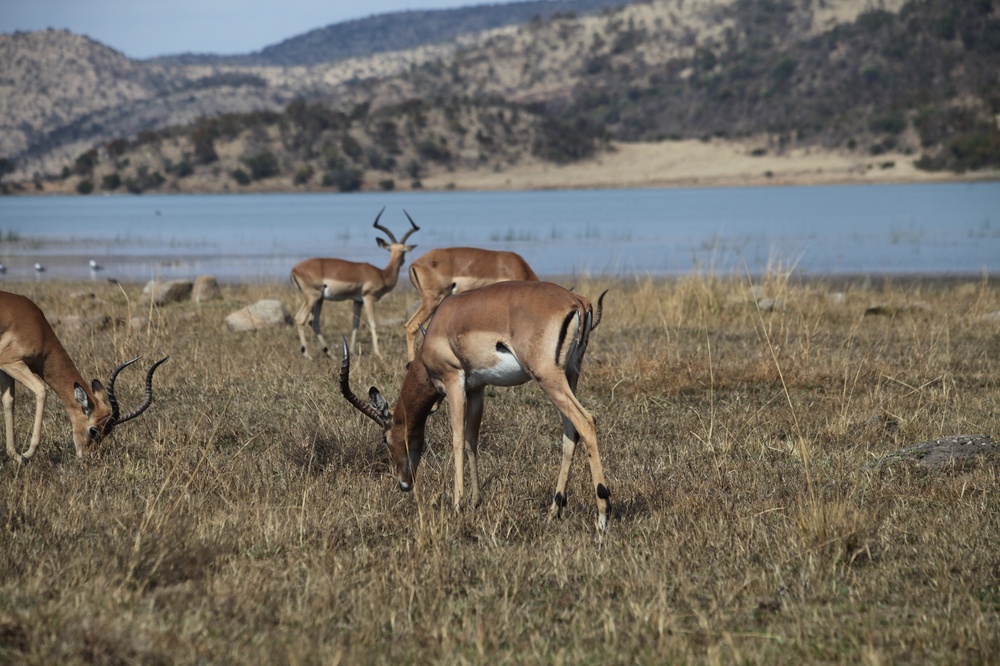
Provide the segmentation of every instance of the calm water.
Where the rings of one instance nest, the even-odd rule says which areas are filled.
[[[699,271],[760,274],[771,266],[792,267],[802,274],[996,274],[1000,268],[1000,183],[959,184],[521,192],[105,196],[79,197],[8,197],[0,199],[0,261],[8,267],[2,281],[90,277],[89,260],[96,259],[104,268],[98,275],[132,281],[213,274],[226,281],[284,281],[294,263],[312,256],[333,256],[383,265],[388,255],[376,247],[372,222],[380,207],[387,207],[381,223],[401,235],[408,227],[404,207],[422,228],[409,239],[419,246],[411,257],[436,247],[467,245],[519,251],[541,275],[600,274],[617,276],[637,274],[676,275]],[[34,262],[45,264],[46,272],[36,276]]]

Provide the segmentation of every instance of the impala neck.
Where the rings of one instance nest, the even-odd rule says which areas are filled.
[[[90,388],[61,344],[51,347],[45,359],[41,376],[46,383],[58,396],[68,410],[73,412],[78,403],[74,394],[75,384],[79,384],[83,388],[92,404],[96,401]]]
[[[400,246],[394,246],[390,251],[389,263],[386,268],[382,270],[383,281],[386,287],[390,290],[396,286],[401,268],[405,259],[405,255],[406,251]]]
[[[422,447],[424,428],[427,420],[440,396],[430,379],[425,366],[418,358],[413,362],[403,382],[398,400],[392,415],[394,432],[402,433],[405,442],[420,442]]]

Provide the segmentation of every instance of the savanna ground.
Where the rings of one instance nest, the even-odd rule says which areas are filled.
[[[76,460],[63,407],[50,395],[39,454],[25,466],[4,460],[0,472],[0,663],[57,663],[989,663],[1000,655],[1000,531],[997,462],[985,455],[966,468],[871,464],[909,445],[947,435],[996,432],[1000,401],[1000,323],[985,316],[1000,310],[1000,286],[994,279],[797,281],[776,273],[753,282],[741,277],[692,276],[675,280],[574,278],[575,290],[593,296],[610,286],[603,322],[592,338],[578,394],[598,420],[600,446],[615,511],[606,534],[595,531],[596,509],[584,455],[578,451],[563,519],[546,518],[559,464],[560,419],[536,385],[489,391],[481,445],[482,505],[456,515],[451,508],[452,459],[445,415],[430,418],[429,443],[413,494],[398,493],[375,425],[348,406],[336,389],[337,361],[302,359],[293,327],[232,334],[221,325],[226,313],[260,298],[281,298],[291,310],[294,295],[286,284],[224,286],[222,300],[152,309],[139,303],[138,285],[22,283],[5,287],[32,297],[53,317],[104,312],[117,322],[107,330],[73,334],[60,324],[56,330],[86,377],[105,377],[115,362],[135,356],[172,355],[156,376],[155,404],[145,416],[120,428],[95,459]],[[355,392],[376,384],[391,398],[399,390],[405,353],[401,322],[416,296],[402,286],[378,304],[384,360],[373,357],[365,330],[351,370]],[[330,340],[347,330],[348,306],[328,303],[322,321]],[[21,386],[15,424],[20,448],[27,445],[33,402]],[[118,381],[125,410],[141,398],[141,372],[131,367]],[[123,321],[148,313],[153,325],[132,329]],[[780,301],[770,312],[757,308],[754,296]]]

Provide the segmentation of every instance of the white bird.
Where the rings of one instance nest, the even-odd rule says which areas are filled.
[[[0,264],[0,274],[5,274],[7,269],[5,265],[1,263]]]
[[[47,269],[41,264],[36,262],[34,265],[35,272],[39,273],[43,272]]]
[[[103,270],[103,267],[96,262],[96,260],[92,259],[89,261],[90,269],[93,271],[98,271]]]

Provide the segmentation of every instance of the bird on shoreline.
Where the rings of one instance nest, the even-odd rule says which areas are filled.
[[[34,269],[37,273],[41,273],[45,271],[45,267],[41,264],[37,262],[34,265]]]

